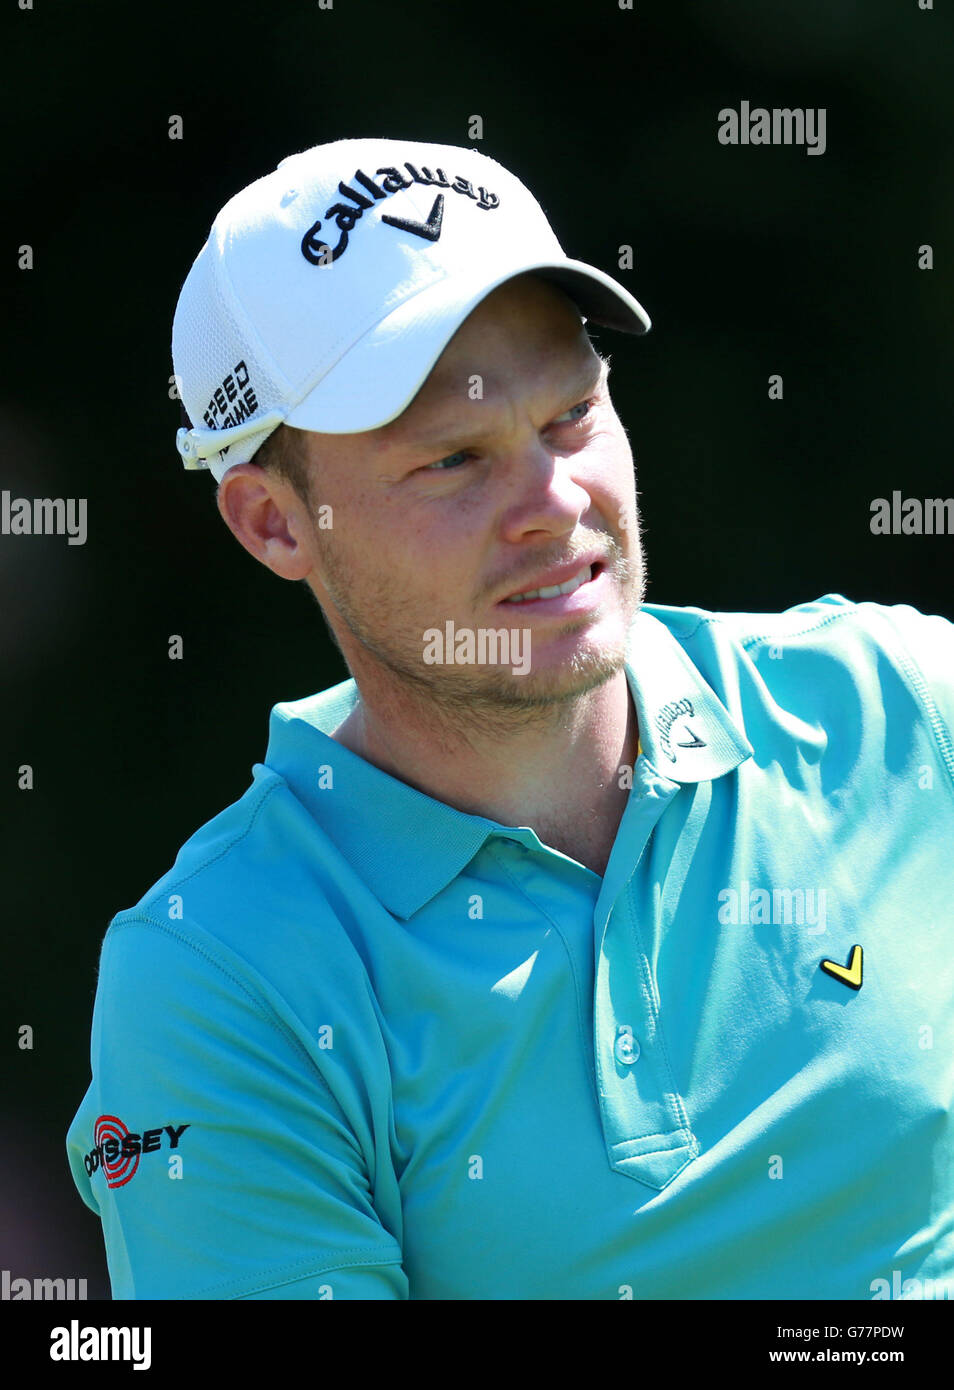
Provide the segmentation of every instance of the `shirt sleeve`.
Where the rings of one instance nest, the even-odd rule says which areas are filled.
[[[954,624],[943,616],[925,614],[911,606],[902,604],[888,606],[871,603],[858,604],[859,609],[873,614],[891,629],[894,649],[899,653],[909,683],[920,700],[950,779],[954,784]]]
[[[368,1158],[305,1044],[225,955],[217,958],[169,925],[140,919],[114,922],[104,941],[92,1027],[91,1084],[70,1128],[66,1144],[73,1178],[85,1202],[101,1216],[113,1296],[117,1299],[405,1299],[409,1295],[400,1246],[375,1211]]]

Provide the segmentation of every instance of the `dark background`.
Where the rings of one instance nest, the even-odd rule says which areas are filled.
[[[65,1133],[89,1080],[88,1041],[99,943],[112,915],[138,901],[197,827],[242,793],[265,751],[269,708],[334,683],[347,675],[305,588],[278,580],[243,551],[218,517],[211,474],[184,472],[174,446],[179,404],[169,396],[171,322],[179,288],[221,204],[292,151],[346,136],[390,136],[466,145],[469,116],[484,117],[482,149],[521,176],[543,204],[566,251],[617,276],[650,311],[655,328],[644,340],[599,329],[596,342],[613,356],[613,398],[634,444],[649,570],[648,602],[767,612],[834,592],[953,616],[954,537],[872,536],[871,499],[951,495],[951,448],[954,51],[950,5],[922,12],[916,0],[658,0],[621,11],[616,0],[431,4],[418,0],[294,0],[150,5],[41,0],[26,12],[9,3],[4,14],[3,69],[7,99],[0,486],[18,497],[87,497],[89,538],[0,536],[0,635],[3,658],[2,784],[6,974],[0,1021],[4,1082],[0,1152],[0,1265],[15,1276],[87,1277],[90,1297],[109,1296],[99,1223],[76,1195],[65,1161]],[[752,106],[827,108],[827,151],[718,143],[718,110]],[[33,765],[35,790],[17,791],[18,768]],[[918,246],[933,245],[935,269],[917,269]],[[768,401],[770,374],[783,375],[784,401]],[[635,268],[617,270],[620,244],[634,246]],[[185,660],[167,659],[171,633],[183,636]],[[34,247],[35,269],[17,270],[20,245]],[[35,1028],[34,1050],[18,1050],[21,1023]],[[183,140],[168,139],[170,115],[183,117]]]

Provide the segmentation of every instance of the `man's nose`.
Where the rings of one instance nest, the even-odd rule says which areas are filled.
[[[508,541],[519,541],[530,531],[545,531],[558,536],[572,531],[592,504],[590,492],[571,476],[571,460],[555,454],[538,438],[515,449],[510,458],[506,476],[508,495],[502,526],[503,537]]]

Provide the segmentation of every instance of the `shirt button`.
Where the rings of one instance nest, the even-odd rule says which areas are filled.
[[[638,1042],[633,1036],[631,1027],[627,1025],[619,1025],[614,1050],[617,1061],[625,1065],[634,1064],[640,1054],[640,1047]]]

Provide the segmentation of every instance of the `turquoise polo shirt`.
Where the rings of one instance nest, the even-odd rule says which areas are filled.
[[[268,750],[244,796],[196,832],[141,902],[113,918],[103,944],[92,1028],[91,1083],[68,1132],[68,1156],[81,1197],[101,1217],[114,1297],[180,1299],[878,1299],[954,1288],[954,629],[946,618],[829,595],[773,615],[645,605],[632,626],[626,673],[640,723],[641,755],[618,775],[630,794],[603,878],[542,842],[533,829],[459,812],[379,770],[329,738],[356,701],[353,681],[272,709]]]

